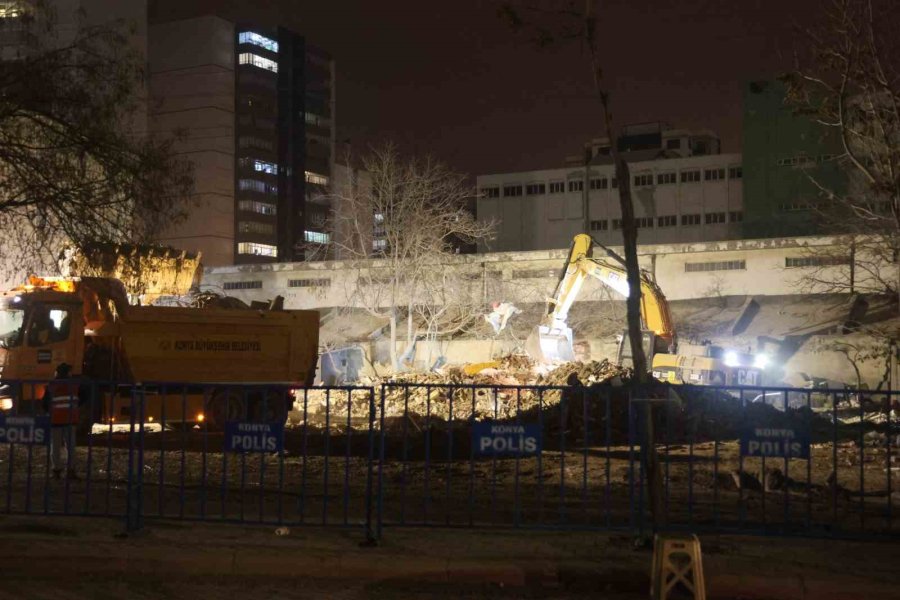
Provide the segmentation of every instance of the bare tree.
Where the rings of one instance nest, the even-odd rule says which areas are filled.
[[[598,29],[600,22],[597,9],[599,2],[595,0],[556,0],[552,2],[530,3],[526,0],[520,3],[502,3],[499,13],[517,30],[531,32],[533,40],[541,47],[562,43],[579,43],[586,55],[594,88],[599,104],[602,123],[610,142],[610,153],[619,185],[618,191],[622,221],[623,257],[610,252],[611,256],[626,267],[629,294],[626,300],[627,333],[631,348],[636,390],[642,390],[651,381],[646,355],[644,351],[640,307],[641,303],[640,274],[637,251],[638,230],[635,222],[629,166],[617,147],[618,130],[614,123],[611,105],[611,83],[604,78],[604,74]],[[664,517],[662,507],[662,480],[654,444],[654,425],[652,405],[648,405],[645,413],[644,430],[651,510],[656,523],[661,523]]]
[[[191,167],[173,156],[171,139],[159,140],[134,130],[134,116],[142,107],[144,58],[131,46],[125,24],[95,26],[79,23],[71,41],[60,40],[53,13],[40,1],[13,18],[0,19],[0,32],[15,40],[15,46],[5,46],[6,60],[0,61],[0,227],[4,232],[2,247],[4,258],[22,268],[48,266],[55,261],[57,251],[66,244],[82,248],[96,242],[142,242],[153,238],[161,229],[184,217],[183,199],[191,192],[193,183]]]
[[[810,208],[828,232],[837,234],[836,247],[810,249],[810,267],[814,268],[807,279],[818,291],[885,293],[897,296],[900,291],[900,181],[900,45],[896,33],[900,23],[900,8],[891,0],[829,0],[815,26],[799,29],[801,43],[794,69],[783,78],[787,85],[787,102],[799,114],[821,125],[826,138],[835,140],[840,150],[836,156],[805,157],[807,177],[822,198]],[[836,163],[844,178],[838,185],[824,181],[815,165],[832,161]]]
[[[348,291],[348,302],[388,320],[390,332],[390,356],[393,370],[400,370],[400,358],[397,351],[402,317],[407,318],[404,338],[408,346],[413,343],[418,333],[416,314],[426,316],[431,328],[447,333],[443,328],[450,315],[459,314],[458,307],[470,301],[462,296],[451,297],[450,290],[465,289],[452,279],[456,270],[447,269],[445,263],[454,256],[456,244],[487,240],[491,235],[494,224],[478,222],[465,206],[475,192],[467,185],[465,176],[452,172],[444,165],[431,159],[404,159],[393,145],[389,144],[374,150],[362,159],[362,167],[368,179],[368,185],[349,185],[334,195],[333,230],[342,232],[333,241],[336,253],[348,259],[357,274],[355,282]]]

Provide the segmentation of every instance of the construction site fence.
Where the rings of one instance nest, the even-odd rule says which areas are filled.
[[[891,391],[702,386],[553,386],[387,383],[376,386],[301,387],[288,383],[241,385],[165,382],[133,384],[76,381],[79,401],[70,404],[72,426],[50,424],[48,381],[3,381],[0,396],[5,408],[0,425],[0,513],[118,517],[132,530],[158,518],[292,526],[313,525],[353,528],[372,541],[390,527],[522,528],[621,531],[642,535],[660,530],[775,535],[867,538],[898,537],[894,508],[899,498],[900,394]]]

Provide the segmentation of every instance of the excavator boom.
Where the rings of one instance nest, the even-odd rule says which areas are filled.
[[[547,312],[541,323],[532,333],[526,343],[526,350],[536,359],[543,362],[570,361],[575,359],[571,328],[567,326],[568,313],[587,278],[591,276],[626,298],[630,294],[625,267],[592,257],[594,244],[590,235],[580,234],[574,237],[565,266],[560,275],[553,297],[549,299]],[[652,332],[661,343],[671,347],[675,342],[675,334],[667,301],[661,290],[646,274],[641,273],[641,313],[644,327]]]

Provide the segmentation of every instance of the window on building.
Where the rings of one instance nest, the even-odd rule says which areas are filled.
[[[622,227],[622,220],[620,219],[613,219],[612,221],[613,229],[616,230],[620,230]]]
[[[331,287],[331,278],[312,278],[310,279],[288,279],[288,287],[294,288],[301,287]]]
[[[387,248],[387,240],[383,239],[374,239],[373,242],[373,251],[378,252],[384,252]]]
[[[254,32],[239,32],[239,43],[244,44],[252,44],[276,53],[278,52],[278,42],[272,39]]]
[[[677,216],[673,215],[666,216],[661,216],[657,217],[657,226],[661,228],[666,227],[672,227],[677,226]]]
[[[707,225],[712,224],[726,223],[726,212],[716,212],[714,213],[705,213],[705,222]]]
[[[239,179],[238,184],[239,191],[248,191],[262,193],[272,195],[277,195],[277,185],[267,183],[259,180],[251,179]]]
[[[243,65],[248,64],[274,73],[278,73],[278,66],[277,62],[253,53],[239,53],[239,64]]]
[[[499,187],[495,186],[490,187],[485,187],[481,189],[481,192],[484,197],[491,198],[500,198],[500,191]]]
[[[331,124],[331,120],[315,113],[310,112],[306,112],[303,116],[306,123],[312,125],[320,127],[329,127]]]
[[[666,149],[673,150],[681,149],[681,142],[680,138],[673,138],[666,141]]]
[[[729,211],[729,222],[734,223],[743,222],[743,211]]]
[[[792,268],[817,267],[828,266],[834,266],[849,265],[850,261],[849,257],[833,256],[809,256],[805,257],[785,257],[785,268]]]
[[[718,169],[706,169],[704,173],[704,177],[706,181],[716,181],[725,179],[725,170],[723,167]]]
[[[653,185],[653,174],[638,174],[640,175],[635,175],[633,180],[635,187],[645,186],[649,186]]]
[[[274,152],[274,145],[273,141],[253,136],[239,136],[238,143],[239,148],[252,148],[261,149]]]
[[[226,290],[259,289],[263,288],[262,287],[262,280],[256,280],[254,281],[231,281],[223,283],[223,289]]]
[[[805,201],[793,201],[795,202],[781,203],[780,208],[781,212],[795,212],[812,210],[818,206],[816,203],[812,203]]]
[[[591,231],[604,231],[608,230],[608,220],[594,220],[590,221],[590,227]]]
[[[306,230],[304,233],[304,241],[310,243],[323,244],[327,244],[330,240],[330,234],[321,232]]]
[[[569,192],[578,192],[583,191],[583,180],[570,180],[568,183],[568,188]]]
[[[746,270],[746,260],[733,260],[731,261],[718,261],[694,263],[685,263],[685,272],[705,272],[731,270]]]
[[[503,188],[503,193],[504,197],[517,197],[522,196],[522,185],[505,185]]]
[[[611,180],[611,188],[615,189],[616,188],[618,187],[618,182],[616,177],[612,177]]]
[[[242,242],[238,244],[238,253],[240,254],[257,255],[271,257],[277,257],[277,246],[251,242]]]
[[[329,183],[329,178],[324,175],[309,171],[305,171],[305,181],[312,184],[316,185],[327,186]]]
[[[543,183],[535,183],[526,185],[526,195],[542,195],[546,193],[546,185]]]
[[[653,228],[654,222],[653,217],[636,217],[635,220],[636,227],[639,229],[642,228]]]
[[[274,223],[265,223],[253,221],[238,221],[238,233],[246,233],[270,235],[274,235],[275,231]]]
[[[661,173],[657,175],[657,184],[660,185],[675,184],[677,181],[677,177],[676,173],[672,172],[673,173]]]
[[[700,170],[687,170],[685,171],[681,171],[680,175],[680,179],[681,183],[694,183],[700,181]]]
[[[278,169],[278,165],[270,162],[252,158],[243,157],[238,160],[239,166],[248,168],[252,167],[254,171],[267,174],[277,175]]]
[[[590,185],[590,189],[592,190],[607,189],[609,184],[608,179],[606,178],[595,178],[591,180]]]
[[[565,190],[565,186],[564,182],[559,181],[555,182],[549,182],[549,193],[553,194],[554,193],[563,193]]]
[[[738,179],[742,178],[742,166],[738,165],[739,166],[735,166],[729,167],[729,179]]]
[[[686,214],[681,216],[681,226],[691,226],[700,225],[701,219],[701,214]]]
[[[276,205],[256,201],[242,200],[238,204],[238,210],[256,213],[264,215],[272,216],[276,215]]]

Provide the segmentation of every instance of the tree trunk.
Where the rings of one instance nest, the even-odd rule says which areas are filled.
[[[393,373],[398,373],[400,369],[397,351],[397,312],[396,307],[392,307],[390,311],[390,357]]]
[[[634,374],[631,398],[649,395],[642,392],[651,381],[647,357],[644,351],[641,317],[641,295],[640,272],[637,250],[638,233],[635,221],[631,190],[630,172],[627,164],[617,151],[612,130],[607,126],[619,187],[620,206],[622,217],[623,248],[629,286],[629,294],[626,301],[627,332],[631,346]],[[647,474],[648,492],[652,522],[654,530],[665,523],[665,518],[662,500],[662,477],[655,445],[654,416],[654,405],[650,402],[643,402],[637,407],[643,414],[644,425],[641,443],[644,448],[642,454],[643,466]]]

